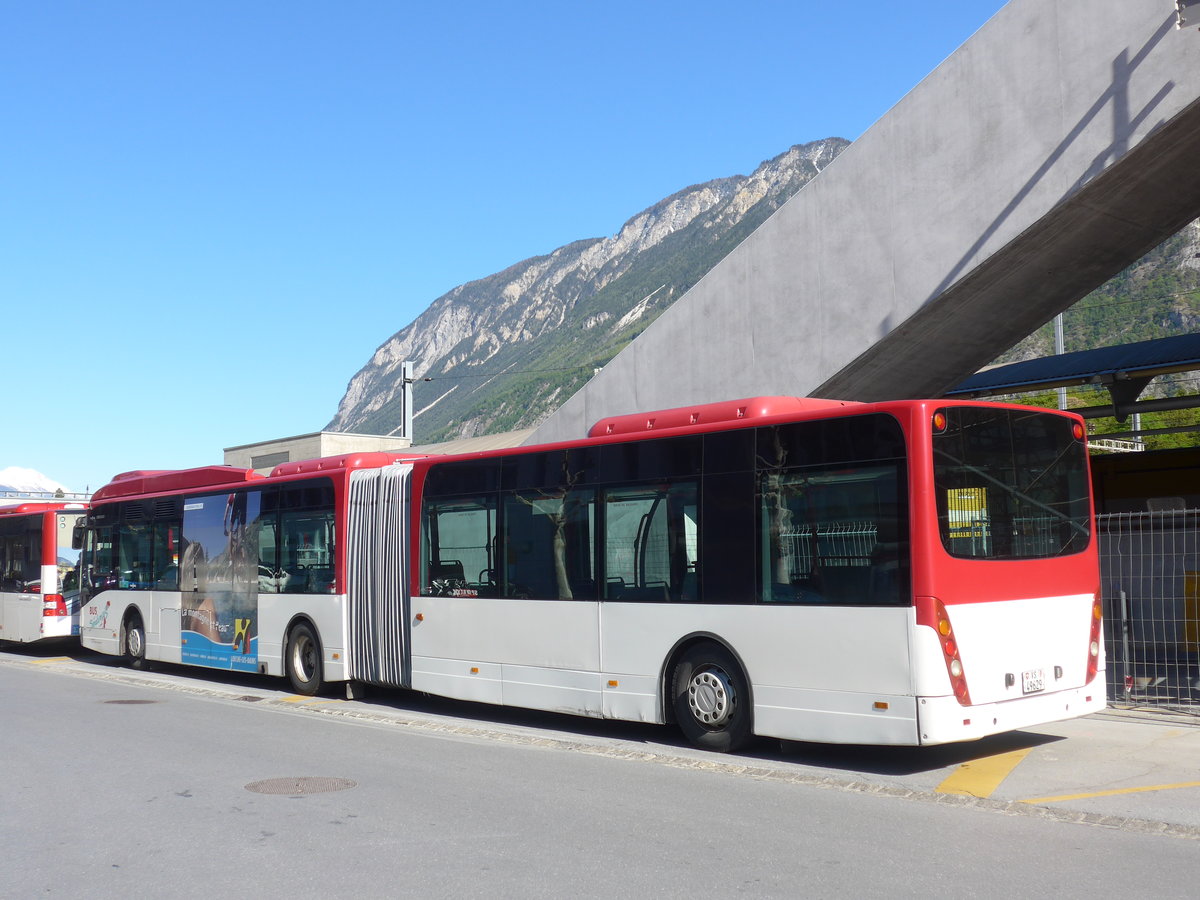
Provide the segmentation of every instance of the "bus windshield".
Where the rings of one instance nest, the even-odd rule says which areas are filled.
[[[1074,434],[1074,421],[1047,412],[975,407],[950,407],[937,411],[933,444],[935,485],[940,537],[945,548],[952,556],[977,559],[1025,559],[1055,557],[1081,552],[1090,542],[1090,516],[1087,457],[1084,442]]]

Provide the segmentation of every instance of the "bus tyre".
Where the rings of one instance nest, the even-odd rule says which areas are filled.
[[[730,652],[720,645],[710,642],[696,645],[687,651],[675,668],[673,680],[673,707],[676,720],[685,738],[697,748],[718,752],[731,752],[740,749],[751,737],[751,707],[747,682],[739,664]]]
[[[147,669],[145,629],[140,614],[134,613],[127,619],[124,630],[122,650],[124,663],[134,669]]]
[[[309,696],[317,694],[322,684],[322,653],[319,641],[313,628],[307,622],[298,622],[289,632],[285,661],[286,665],[286,673],[294,693]]]

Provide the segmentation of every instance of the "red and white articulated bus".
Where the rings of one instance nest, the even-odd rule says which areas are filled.
[[[47,638],[78,635],[79,592],[73,560],[79,555],[71,549],[75,527],[82,523],[86,508],[85,503],[38,500],[0,508],[0,641],[29,643]]]
[[[617,417],[599,422],[584,440],[456,456],[363,453],[280,465],[266,477],[227,467],[124,474],[95,494],[88,522],[82,643],[138,664],[150,659],[285,675],[299,694],[314,694],[326,681],[399,687],[467,700],[634,721],[677,724],[694,745],[715,750],[735,750],[754,734],[803,741],[917,745],[963,740],[1094,712],[1105,706],[1098,567],[1084,427],[1074,414],[1015,406],[941,401],[863,403],[768,397]]]

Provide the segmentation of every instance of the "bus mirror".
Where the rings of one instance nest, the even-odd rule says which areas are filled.
[[[72,533],[71,547],[75,550],[82,550],[84,546],[84,533],[85,527],[82,522],[75,524]]]

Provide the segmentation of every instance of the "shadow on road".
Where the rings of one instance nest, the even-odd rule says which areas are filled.
[[[740,753],[725,758],[732,760],[790,763],[815,768],[887,775],[906,775],[937,770],[1012,751],[1027,749],[1062,740],[1056,736],[1017,731],[983,738],[977,741],[926,747],[899,747],[823,744],[760,738]],[[411,691],[373,687],[357,702],[377,709],[443,719],[465,720],[483,727],[514,728],[543,733],[545,737],[571,740],[572,736],[645,745],[647,749],[692,751],[675,727],[580,717],[573,715],[521,709],[443,698]],[[150,670],[196,686],[216,686],[265,694],[292,695],[285,680],[258,675],[155,662]],[[35,660],[62,657],[103,668],[122,669],[121,659],[83,649],[76,639],[62,638],[27,644],[0,643],[0,650]],[[326,686],[319,696],[326,699],[343,698],[345,687],[340,683]]]

